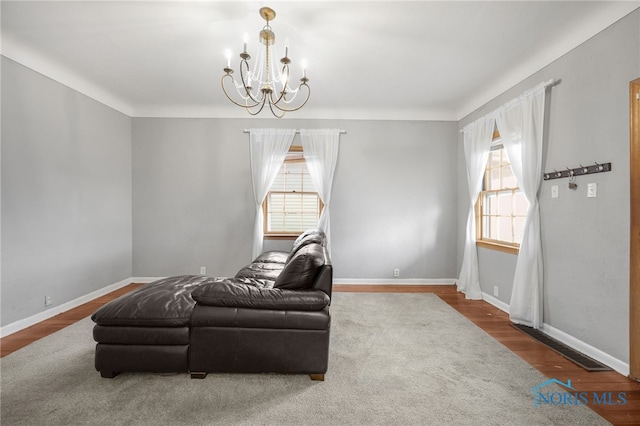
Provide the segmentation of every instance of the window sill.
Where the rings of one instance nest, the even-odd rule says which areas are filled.
[[[300,235],[298,234],[265,234],[264,237],[265,240],[294,240]]]
[[[504,244],[494,242],[482,241],[480,240],[476,242],[476,246],[512,254],[519,254],[519,247],[512,246]]]

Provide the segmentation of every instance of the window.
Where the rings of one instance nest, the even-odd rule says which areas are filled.
[[[306,229],[316,228],[323,205],[314,187],[303,156],[301,147],[293,146],[287,156],[263,204],[265,223],[264,227],[266,236],[296,236]]]
[[[521,242],[526,214],[529,204],[524,195],[519,189],[506,151],[497,138],[494,141],[485,172],[483,187],[476,206],[477,210],[477,239],[478,245],[509,252],[517,253]]]

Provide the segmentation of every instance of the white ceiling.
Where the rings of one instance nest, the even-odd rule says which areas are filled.
[[[233,68],[238,68],[237,58],[245,32],[249,34],[249,53],[257,44],[257,36],[264,23],[257,10],[264,5],[272,7],[278,15],[271,25],[276,35],[276,49],[282,49],[284,38],[289,38],[293,77],[301,73],[300,59],[307,60],[312,97],[304,109],[286,115],[290,118],[420,119],[457,120],[548,64],[640,6],[639,1],[271,1],[1,1],[2,54],[133,117],[247,117],[247,112],[231,104],[221,91],[220,81],[226,61],[224,50],[234,50]],[[261,117],[273,118],[266,110]]]

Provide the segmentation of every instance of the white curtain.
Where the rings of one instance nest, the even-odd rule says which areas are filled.
[[[482,294],[480,286],[476,242],[476,229],[475,204],[482,188],[483,178],[487,163],[490,150],[495,123],[495,118],[483,118],[463,128],[465,158],[467,169],[467,176],[469,196],[469,204],[463,260],[458,281],[458,290],[464,293],[467,299],[482,299]]]
[[[318,222],[318,228],[324,231],[326,235],[326,244],[327,250],[331,255],[330,220],[330,208],[333,179],[338,157],[340,131],[337,129],[301,129],[300,131],[304,158],[313,183],[320,198],[324,204],[324,207]]]
[[[252,260],[262,252],[264,233],[263,225],[264,219],[262,204],[279,171],[285,159],[296,133],[296,129],[250,129],[250,149],[252,180],[256,211],[256,215],[254,227],[254,236],[252,248]]]
[[[543,132],[545,100],[545,93],[548,82],[535,87],[497,111],[497,127],[506,150],[519,186],[530,203],[525,221],[522,240],[517,261],[510,304],[510,317],[513,322],[537,328],[542,325],[543,257],[542,256],[540,212],[537,194],[542,180],[543,168]]]

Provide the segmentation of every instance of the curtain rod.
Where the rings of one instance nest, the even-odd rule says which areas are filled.
[[[345,130],[339,130],[339,133],[341,134],[345,134],[348,132]],[[250,129],[245,129],[244,128],[243,133],[250,133]],[[298,134],[300,133],[300,130],[298,129],[297,128],[295,133]]]
[[[518,100],[524,96],[533,92],[541,88],[547,88],[552,87],[560,83],[562,81],[559,79],[552,79],[539,84],[528,90],[523,93],[515,98],[505,103],[493,111],[488,113],[468,124],[461,129],[459,133],[462,133],[470,126],[475,123],[480,121],[494,118],[497,112],[501,109],[508,107]]]

